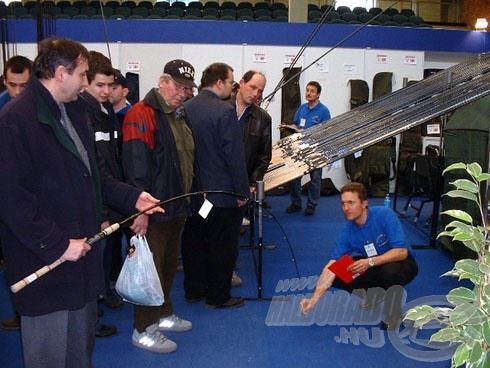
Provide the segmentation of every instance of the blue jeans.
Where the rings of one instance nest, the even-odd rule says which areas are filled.
[[[318,205],[320,197],[321,182],[322,176],[322,169],[316,169],[309,173],[311,181],[309,185],[308,194],[307,206],[315,208]],[[301,190],[301,178],[297,178],[291,182],[290,191],[291,201],[292,203],[301,207],[302,205]]]

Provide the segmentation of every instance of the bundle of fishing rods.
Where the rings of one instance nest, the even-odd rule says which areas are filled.
[[[490,53],[484,53],[433,75],[421,81],[382,97],[306,130],[283,138],[274,145],[272,160],[264,179],[266,191],[275,188],[303,175],[314,169],[318,169],[381,141],[394,136],[432,119],[451,112],[458,108],[490,94]]]

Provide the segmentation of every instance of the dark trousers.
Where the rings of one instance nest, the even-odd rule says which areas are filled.
[[[179,249],[181,233],[185,222],[185,218],[179,218],[168,221],[159,223],[150,223],[147,232],[146,236],[155,264],[160,280],[164,294],[165,302],[162,306],[145,306],[135,305],[134,312],[134,327],[141,333],[149,326],[153,324],[158,323],[160,318],[168,317],[173,314],[173,305],[170,293],[174,280],[178,264]]]
[[[185,275],[184,286],[186,298],[193,298],[206,297],[206,303],[216,305],[224,303],[230,299],[231,281],[233,271],[238,254],[238,235],[243,215],[242,209],[237,207],[227,208],[213,207],[206,220],[198,215],[188,218],[182,236],[182,257]]]
[[[403,314],[401,311],[402,307],[401,303],[404,291],[403,286],[409,283],[418,273],[418,266],[413,258],[409,257],[407,259],[369,268],[367,272],[352,281],[351,283],[347,284],[337,277],[332,286],[338,288],[351,292],[362,289],[366,292],[368,302],[384,296],[384,311],[387,318],[394,317],[399,317]]]

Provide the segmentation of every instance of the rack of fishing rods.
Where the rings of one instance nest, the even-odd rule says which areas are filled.
[[[384,96],[301,132],[293,134],[278,141],[273,147],[272,161],[264,178],[265,191],[275,188],[307,173],[314,169],[318,169],[363,149],[439,116],[443,115],[490,94],[490,53],[484,53],[433,75],[421,81]]]

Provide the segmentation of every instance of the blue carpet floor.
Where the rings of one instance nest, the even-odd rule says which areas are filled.
[[[307,319],[298,312],[298,303],[302,296],[312,292],[307,283],[320,273],[329,258],[333,243],[344,222],[338,195],[322,197],[315,216],[305,217],[302,212],[288,215],[283,212],[289,204],[289,196],[272,196],[267,199],[272,207],[269,214],[264,210],[262,244],[267,247],[274,244],[275,250],[264,249],[262,253],[263,279],[260,300],[255,270],[259,251],[248,248],[248,233],[242,237],[238,272],[245,284],[233,290],[234,295],[248,298],[245,307],[233,310],[207,310],[202,303],[190,305],[185,303],[182,285],[184,274],[178,273],[173,292],[176,314],[193,322],[194,327],[191,332],[167,334],[178,344],[178,350],[172,354],[158,355],[131,346],[132,321],[132,306],[128,304],[117,310],[105,309],[103,323],[116,325],[119,330],[116,336],[96,340],[94,363],[97,368],[172,367],[198,368],[217,367],[293,367],[297,368],[378,367],[449,367],[450,347],[427,345],[432,329],[416,331],[404,326],[398,331],[389,333],[379,328],[379,310],[373,312],[371,318],[359,320],[358,299],[333,290],[328,303],[322,303]],[[420,270],[416,279],[406,287],[408,305],[445,303],[441,296],[458,285],[457,280],[439,276],[453,267],[453,261],[448,254],[437,248],[415,250]],[[19,333],[0,330],[0,368],[18,368],[23,367]],[[429,245],[429,239],[423,226],[430,214],[423,214],[419,221],[421,228],[413,226],[410,218],[402,221],[408,241],[415,245]],[[5,280],[4,270],[0,270],[0,320],[12,317],[13,313]],[[383,199],[372,198],[369,205],[382,205]],[[397,207],[402,207],[404,203],[402,198]],[[293,282],[303,278],[303,283]]]

